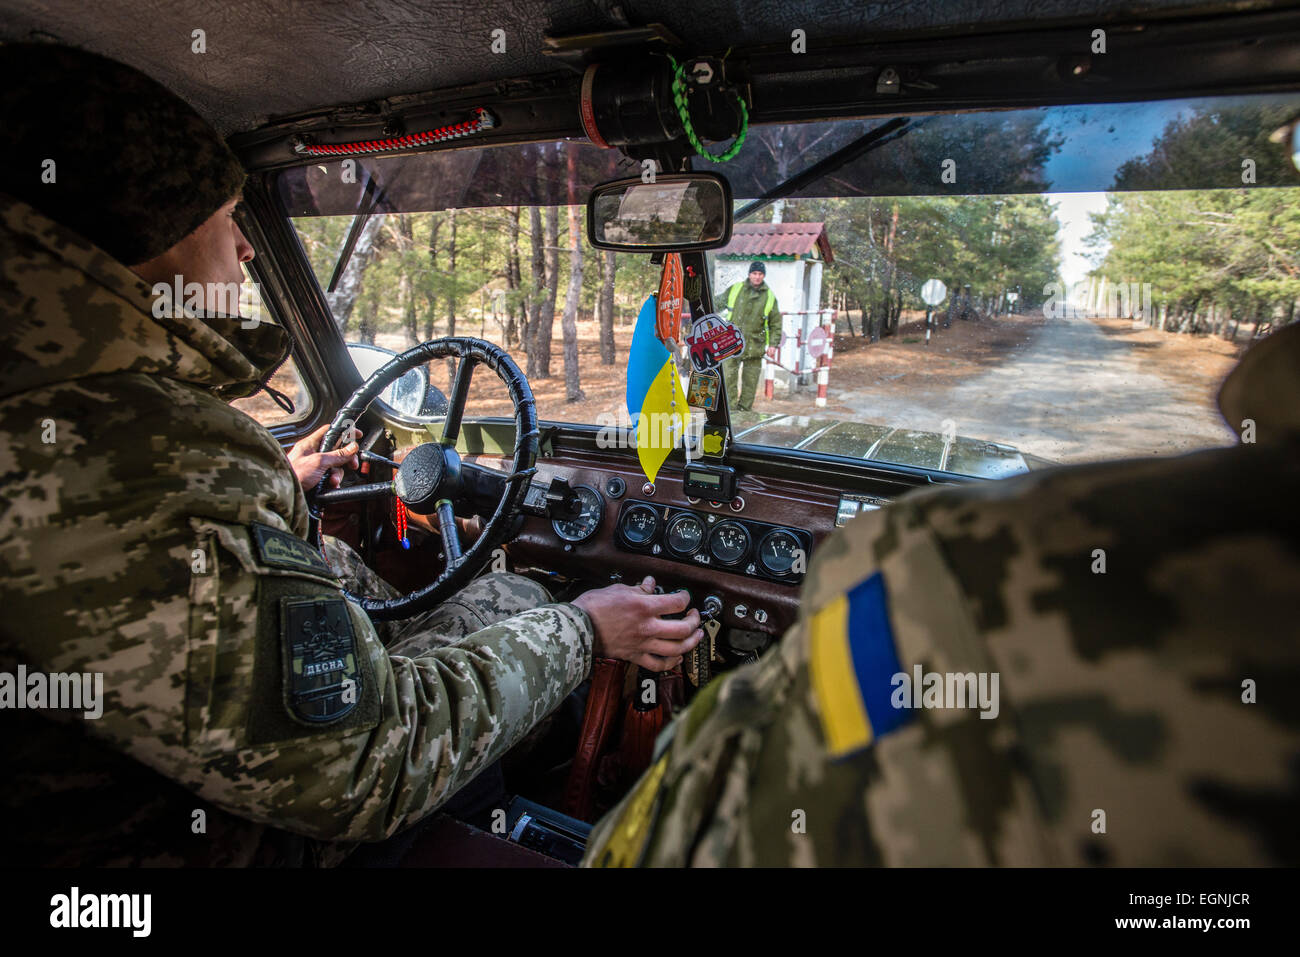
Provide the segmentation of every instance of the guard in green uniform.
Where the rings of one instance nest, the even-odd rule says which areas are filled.
[[[738,281],[728,288],[724,297],[726,316],[745,336],[745,349],[741,355],[725,361],[723,365],[731,412],[752,410],[761,373],[763,358],[769,346],[779,343],[782,332],[780,311],[774,294],[765,281],[765,266],[760,260],[751,263],[747,281]]]

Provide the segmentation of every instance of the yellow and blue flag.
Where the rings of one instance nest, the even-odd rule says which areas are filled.
[[[634,332],[628,358],[626,399],[629,416],[635,424],[638,458],[648,481],[653,482],[664,461],[682,436],[686,409],[685,390],[671,353],[656,335],[656,297],[651,295],[640,310]]]
[[[888,615],[884,579],[879,571],[816,612],[809,623],[811,677],[820,712],[827,749],[831,757],[841,757],[861,749],[904,723],[911,712],[893,707],[891,700],[894,676],[902,672]]]

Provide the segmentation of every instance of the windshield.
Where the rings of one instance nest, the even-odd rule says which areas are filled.
[[[755,128],[737,159],[717,167],[731,182],[738,210],[750,209],[726,247],[706,257],[716,309],[738,302],[757,272],[754,303],[774,301],[761,354],[738,363],[739,407],[731,407],[736,441],[990,477],[1014,474],[1049,463],[1174,453],[1236,440],[1214,405],[1219,382],[1252,340],[1293,319],[1300,296],[1300,175],[1274,131],[1300,113],[1300,96],[1265,96],[1048,108],[911,118],[865,154],[853,144],[885,121],[858,119]],[[528,375],[542,420],[600,426],[630,423],[625,405],[627,355],[637,312],[660,279],[648,256],[589,248],[582,202],[592,184],[641,172],[640,166],[583,141],[458,150],[294,168],[280,174],[278,189],[346,341],[397,350],[443,335],[476,335],[504,346]],[[476,374],[466,415],[509,415],[513,409],[500,382]],[[450,370],[428,369],[430,418],[450,385]],[[810,168],[817,175],[786,196],[761,205],[753,201]]]

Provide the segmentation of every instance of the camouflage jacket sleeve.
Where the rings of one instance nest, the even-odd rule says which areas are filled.
[[[416,657],[389,656],[362,610],[341,598],[336,584],[311,552],[298,569],[290,567],[297,559],[259,548],[259,541],[272,532],[195,518],[195,547],[216,566],[193,578],[190,595],[183,746],[163,749],[145,735],[143,726],[110,729],[135,756],[229,811],[313,837],[334,840],[379,840],[435,809],[514,744],[588,675],[593,629],[585,612],[568,602],[544,605],[484,628],[455,644],[435,647]],[[348,680],[357,682],[354,694],[317,697],[309,672],[314,660],[337,653],[343,658]],[[340,713],[339,717],[313,725],[318,713]],[[285,534],[283,541],[306,544]]]
[[[660,739],[661,753],[633,791],[596,826],[584,863],[597,865],[978,864],[1108,864],[1130,865],[1295,863],[1290,807],[1300,796],[1294,765],[1300,742],[1289,690],[1300,663],[1292,616],[1300,574],[1293,524],[1280,516],[1274,496],[1241,499],[1240,488],[1300,489],[1300,441],[1213,451],[1178,458],[1056,469],[986,484],[914,494],[883,510],[861,515],[823,543],[810,564],[797,623],[762,660],[710,685]],[[812,665],[826,611],[877,575],[899,675],[909,678],[905,720],[853,748],[832,748],[830,697]]]
[[[900,660],[979,671],[988,669],[963,600],[929,534],[905,505],[860,515],[818,549],[811,562],[796,624],[765,657],[711,684],[660,738],[660,755],[627,798],[596,825],[583,863],[592,866],[749,866],[980,863],[995,855],[1004,862],[1035,860],[1039,845],[1031,825],[999,829],[1024,799],[1012,789],[982,804],[978,818],[967,819],[959,809],[980,783],[964,764],[964,754],[1000,755],[994,724],[965,715],[961,722],[918,720],[884,735],[852,760],[831,760],[809,670],[810,628],[814,614],[850,585],[882,570],[890,582],[889,609]]]
[[[360,608],[344,600],[337,582],[303,538],[306,506],[284,454],[264,428],[201,390],[153,376],[116,376],[72,382],[10,401],[6,421],[15,424],[14,469],[31,481],[9,483],[13,499],[0,540],[7,612],[3,644],[32,670],[103,673],[103,715],[84,724],[87,734],[237,815],[320,840],[382,839],[434,809],[519,739],[589,672],[593,631],[586,613],[568,602],[544,605],[416,657],[389,656]],[[44,415],[54,418],[59,441],[44,444],[38,435]]]

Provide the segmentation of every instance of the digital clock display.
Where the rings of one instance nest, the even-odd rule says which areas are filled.
[[[706,497],[712,501],[723,501],[731,499],[735,495],[736,485],[735,471],[727,466],[707,467],[696,465],[683,470],[683,490],[686,495],[692,497]]]

